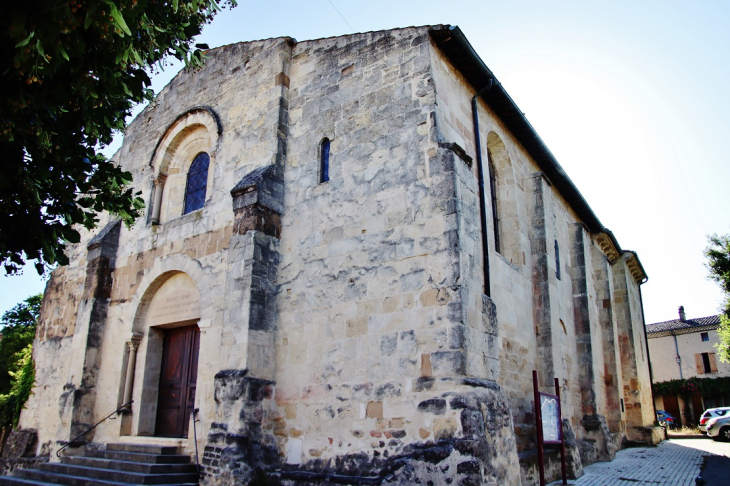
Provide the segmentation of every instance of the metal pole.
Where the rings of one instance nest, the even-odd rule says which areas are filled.
[[[539,468],[540,486],[545,486],[546,484],[544,469],[544,452],[543,441],[542,420],[540,404],[540,400],[538,386],[538,375],[537,370],[532,370],[533,378],[533,385],[535,409],[535,420],[537,435],[538,456]]]
[[[561,445],[560,451],[561,453],[561,468],[563,485],[567,485],[567,469],[565,451],[565,442],[564,435],[562,429],[562,410],[560,390],[559,380],[556,376],[555,381],[555,389],[556,395],[558,399],[558,415],[560,431]]]

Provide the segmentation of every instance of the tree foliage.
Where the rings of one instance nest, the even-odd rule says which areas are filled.
[[[7,394],[11,388],[11,378],[9,373],[18,371],[16,364],[18,359],[15,355],[33,343],[36,330],[36,325],[40,312],[42,293],[28,298],[3,314],[0,325],[4,326],[0,330],[1,337],[0,342],[0,394]]]
[[[14,355],[16,359],[16,371],[10,371],[11,381],[11,387],[8,393],[4,394],[0,394],[0,426],[4,427],[9,426],[16,427],[20,416],[21,411],[30,395],[35,381],[35,370],[34,363],[32,359],[32,345],[29,345]]]
[[[730,362],[730,318],[726,315],[721,315],[721,323],[717,330],[719,342],[715,344],[715,347],[720,360],[724,362]]]
[[[26,260],[36,260],[36,268],[41,274],[47,265],[68,263],[63,251],[67,242],[79,242],[77,224],[91,230],[98,222],[97,212],[108,211],[130,224],[141,214],[144,203],[130,188],[131,176],[99,153],[99,148],[110,143],[115,132],[123,130],[134,105],[152,98],[148,71],[151,66],[161,67],[168,55],[183,60],[192,69],[200,66],[206,45],[193,44],[193,39],[220,9],[215,0],[35,0],[4,2],[0,20],[0,133],[0,260],[8,273],[18,272]],[[226,0],[226,5],[235,6],[235,0]]]
[[[35,336],[37,320],[39,316],[42,297],[42,293],[28,298],[3,314],[0,344],[0,426],[16,426],[21,410],[30,395],[34,383],[35,371],[32,355],[32,343]]]
[[[721,324],[717,330],[719,337],[719,341],[715,346],[720,360],[724,362],[730,362],[730,234],[726,235],[721,235],[713,234],[708,237],[708,246],[705,251],[705,255],[707,259],[707,267],[710,273],[710,278],[720,284],[725,296],[725,304],[724,315],[721,316]]]

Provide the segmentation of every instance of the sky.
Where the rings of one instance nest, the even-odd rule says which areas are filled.
[[[311,0],[270,2],[241,0],[234,10],[222,10],[197,40],[213,47],[237,42],[283,36],[303,40],[417,25],[442,24],[459,25],[473,47],[515,101],[603,223],[616,236],[622,248],[636,251],[650,279],[642,287],[646,323],[676,319],[678,306],[683,305],[689,318],[718,314],[723,297],[717,284],[709,280],[703,253],[710,233],[730,233],[730,98],[727,94],[730,81],[730,1],[625,0],[603,1],[511,1]],[[22,277],[0,277],[0,314],[45,286],[30,267]],[[174,64],[153,79],[158,92],[180,68]]]

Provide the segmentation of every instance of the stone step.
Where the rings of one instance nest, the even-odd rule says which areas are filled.
[[[114,469],[109,469],[103,468],[61,463],[46,463],[37,465],[39,471],[60,475],[75,476],[81,476],[97,480],[110,481],[133,484],[169,484],[194,483],[198,480],[198,476],[196,472],[156,474],[150,474]]]
[[[125,461],[114,459],[93,457],[75,456],[66,456],[61,459],[61,463],[73,465],[114,470],[119,470],[147,474],[167,474],[174,473],[181,474],[185,473],[190,474],[197,474],[197,469],[194,464],[186,463],[174,464],[138,462],[139,461]]]
[[[38,470],[26,469],[28,470],[17,470],[16,473],[23,471],[23,477],[13,476],[6,476],[0,477],[0,485],[17,486],[25,485],[32,486],[56,486],[60,485],[73,486],[134,486],[134,483],[125,483],[93,479],[86,477],[57,474],[53,474]],[[176,483],[176,486],[198,486],[197,482],[192,483]]]
[[[128,484],[117,482],[93,479],[86,477],[58,474],[53,473],[36,469],[21,469],[14,471],[14,477],[32,481],[39,484],[48,484],[72,486],[128,486]],[[11,479],[7,477],[2,479]]]
[[[190,457],[186,455],[161,455],[145,453],[116,451],[114,450],[89,450],[84,454],[88,457],[103,458],[128,462],[135,462],[155,464],[186,464],[190,463]]]
[[[111,443],[106,445],[106,450],[111,451],[127,452],[160,455],[176,455],[179,451],[178,447],[174,446],[168,446],[148,444],[138,444],[116,443]]]
[[[0,476],[0,485],[6,485],[11,486],[16,485],[25,485],[48,486],[52,486],[58,483],[43,482],[26,479],[21,478],[13,476]]]

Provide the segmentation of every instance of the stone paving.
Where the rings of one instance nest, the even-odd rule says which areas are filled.
[[[703,456],[714,455],[730,457],[730,443],[717,442],[704,437],[697,439],[672,439],[664,441],[656,447],[644,447],[624,449],[618,452],[614,461],[596,463],[584,468],[584,475],[576,480],[568,480],[569,484],[577,486],[633,486],[652,485],[693,486],[702,466]],[[560,485],[561,481],[550,483],[551,486]]]

